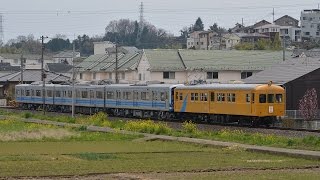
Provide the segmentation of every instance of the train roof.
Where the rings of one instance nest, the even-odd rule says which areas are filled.
[[[267,84],[203,84],[201,85],[195,85],[185,86],[177,87],[176,89],[180,90],[187,89],[207,89],[224,90],[255,90],[259,87],[268,86]],[[274,86],[278,86],[276,85],[271,85]]]

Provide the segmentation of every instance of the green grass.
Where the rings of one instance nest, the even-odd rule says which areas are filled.
[[[0,152],[0,177],[15,176],[38,176],[61,175],[76,175],[94,173],[115,173],[124,172],[128,173],[141,172],[164,172],[187,171],[214,169],[243,168],[291,168],[309,166],[320,165],[319,161],[310,160],[265,154],[242,151],[230,148],[213,148],[174,142],[162,142],[158,141],[148,142],[112,141],[94,142],[14,142],[0,143],[1,147]]]

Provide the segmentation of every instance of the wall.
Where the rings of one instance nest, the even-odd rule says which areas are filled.
[[[106,54],[106,50],[104,49],[114,47],[116,46],[112,43],[107,41],[105,42],[94,42],[94,54]]]
[[[150,67],[150,65],[144,53],[138,65],[137,70],[137,75],[134,79],[138,81],[149,81],[153,80],[151,78],[151,72],[149,71]],[[141,79],[139,79],[139,74],[141,74]]]
[[[186,79],[187,79],[186,76],[187,73],[185,72],[175,72],[175,79],[163,79],[163,72],[151,72],[151,80],[154,81],[158,81],[170,84],[179,83],[183,83],[187,82]]]

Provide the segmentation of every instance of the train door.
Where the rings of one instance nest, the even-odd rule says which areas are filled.
[[[121,91],[120,90],[116,90],[116,106],[120,106],[121,104]]]
[[[255,103],[255,93],[251,93],[251,114],[255,114],[256,109],[255,106],[256,108]]]
[[[90,89],[89,92],[89,97],[90,105],[94,107],[96,107],[95,95],[94,90]]]
[[[138,99],[139,95],[138,97],[139,93],[139,92],[135,90],[133,92],[133,106],[136,107],[138,106]]]
[[[155,108],[156,107],[157,97],[157,92],[156,91],[152,91],[152,97],[151,95],[152,100],[151,98],[152,103],[152,107]]]
[[[208,112],[213,114],[215,111],[214,107],[215,99],[215,92],[213,91],[209,91],[209,100],[208,98],[209,104],[209,111]]]

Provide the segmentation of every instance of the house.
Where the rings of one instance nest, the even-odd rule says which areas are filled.
[[[115,47],[115,44],[109,41],[105,41],[101,42],[96,42],[92,43],[94,44],[94,55],[99,54],[104,54],[106,53],[106,49],[108,48],[112,48]]]
[[[235,51],[212,50],[214,51],[200,50],[196,51],[192,50],[144,50],[142,57],[137,67],[138,74],[139,78],[137,79],[144,81],[157,81],[165,83],[191,83],[197,81],[205,81],[208,83],[228,83],[234,81],[240,81],[273,65],[282,61],[282,52],[256,51]],[[291,57],[287,52],[287,58]]]
[[[225,49],[233,49],[237,44],[246,42],[247,43],[256,43],[258,40],[263,39],[269,39],[269,36],[263,34],[255,33],[234,33],[232,34],[228,34],[224,35],[221,42],[221,46]]]
[[[209,30],[207,31],[195,31],[191,33],[187,39],[187,49],[204,50],[209,50],[218,49],[220,48],[220,44],[221,38],[219,34],[213,31]]]
[[[15,72],[3,74],[0,73],[0,86],[3,86],[4,93],[7,98],[12,99],[14,98],[15,90],[15,85],[21,83],[21,72],[19,71],[20,72]],[[38,70],[27,70],[23,71],[23,81],[25,84],[29,84],[33,82],[40,81],[42,76],[42,71],[37,69]],[[46,71],[46,77],[45,81],[57,84],[60,83],[65,82],[70,80],[70,76],[68,76],[60,74],[54,72],[50,72]]]
[[[199,34],[203,32],[201,31],[195,31],[191,33],[190,33],[189,37],[187,39],[187,49],[200,49],[200,38]]]
[[[221,45],[223,48],[224,49],[233,49],[236,45],[240,43],[241,39],[236,33],[231,33],[233,34],[225,34],[222,39],[221,44]]]
[[[98,54],[92,55],[87,58],[82,62],[77,65],[76,69],[77,75],[77,79],[80,81],[92,81],[109,80],[115,83],[116,75],[115,71],[116,67],[116,62],[118,66],[117,71],[118,79],[124,82],[134,81],[136,76],[136,67],[141,57],[141,51],[134,47],[121,47],[117,49],[118,53],[116,55],[116,49],[113,47],[106,49],[106,53],[102,54]]]
[[[21,64],[21,57],[23,60],[23,64],[24,62],[25,69],[41,69],[41,55],[27,54],[0,54],[0,62],[6,63],[10,63],[13,66],[20,66]],[[44,55],[44,64],[49,63],[54,63],[54,61],[52,58],[52,57]]]
[[[318,41],[320,40],[320,22],[319,24],[320,18],[320,10],[318,9],[312,9],[310,10],[303,10],[301,13],[301,18],[300,16],[301,24],[301,34],[302,38],[308,40],[310,39]]]
[[[319,97],[320,93],[320,63],[319,58],[294,58],[275,65],[248,78],[244,80],[246,84],[247,83],[253,84],[254,83],[265,83],[271,81],[275,84],[280,84],[284,86],[286,90],[286,110],[299,110],[299,101],[303,96],[307,89],[315,88],[317,92]],[[318,105],[320,102],[320,97],[318,99]]]
[[[53,56],[54,62],[55,63],[60,63],[71,64],[72,66],[73,62],[74,57],[75,58],[79,58],[80,56],[80,52],[74,52],[73,54],[73,51],[63,51]]]
[[[286,15],[283,16],[274,21],[275,26],[276,25],[283,26],[289,26],[298,28],[299,26],[299,20],[296,19],[290,16]]]

